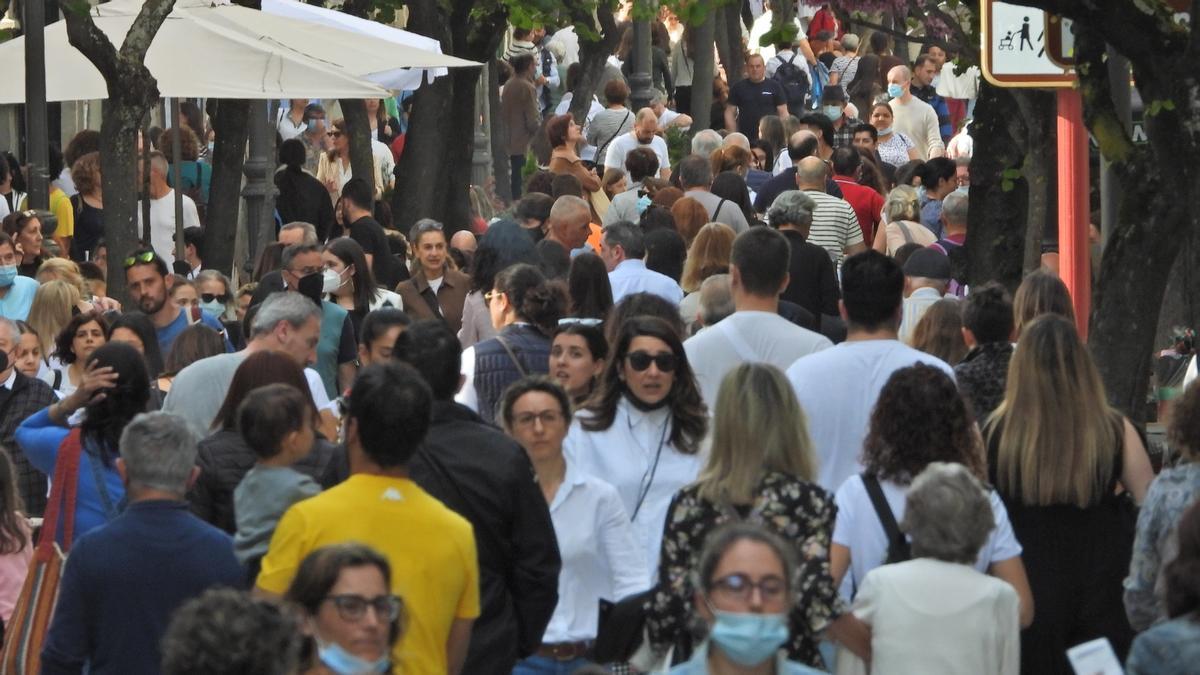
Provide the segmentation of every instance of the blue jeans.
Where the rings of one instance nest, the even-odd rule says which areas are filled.
[[[546,657],[534,655],[518,662],[513,671],[513,675],[570,675],[577,669],[589,664],[588,659],[578,658],[567,661],[560,661]]]

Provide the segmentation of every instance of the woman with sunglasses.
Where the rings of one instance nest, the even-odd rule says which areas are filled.
[[[504,269],[495,276],[492,289],[485,297],[497,335],[464,350],[462,362],[464,384],[455,400],[477,412],[485,420],[493,423],[501,396],[507,386],[527,375],[545,375],[548,370],[552,335],[565,306],[564,295],[558,287],[551,285],[537,268],[524,262]]]
[[[241,323],[237,315],[237,307],[231,282],[227,276],[218,270],[204,270],[196,276],[195,283],[199,296],[200,308],[220,321],[236,351],[242,349],[245,344]]]
[[[336,202],[344,186],[352,177],[350,154],[350,145],[346,121],[342,117],[332,121],[332,126],[326,134],[328,150],[320,155],[318,164],[316,177],[324,185],[330,196],[331,204]],[[373,173],[374,197],[378,200],[382,195],[383,180],[381,175],[379,162],[373,160]]]
[[[403,631],[403,601],[391,593],[391,569],[386,558],[369,547],[353,543],[326,546],[315,550],[302,561],[284,598],[300,610],[306,635],[310,637],[301,654],[301,672],[316,675],[357,675],[363,673],[396,673],[395,664],[391,663],[391,651]]]
[[[664,523],[672,495],[695,480],[704,462],[699,451],[708,426],[706,410],[677,331],[663,319],[636,315],[622,324],[598,390],[586,408],[577,413],[564,447],[569,461],[577,464],[584,473],[603,477],[617,489],[651,571],[657,570]]]
[[[706,675],[711,672],[732,675],[808,675],[822,672],[788,659],[783,649],[788,637],[788,616],[796,603],[797,565],[793,548],[761,526],[748,523],[737,523],[720,529],[707,538],[692,576],[696,592],[693,599],[695,610],[707,629],[707,638],[688,661],[673,668],[670,675]]]
[[[18,255],[18,274],[35,279],[39,266],[50,256],[44,254],[42,245],[43,241],[42,224],[34,210],[26,210],[9,214],[3,221],[3,231],[11,237]]]

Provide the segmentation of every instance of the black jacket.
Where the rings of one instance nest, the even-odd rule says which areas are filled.
[[[826,315],[839,316],[838,303],[840,292],[833,263],[828,253],[824,248],[807,242],[800,232],[790,229],[779,230],[787,239],[791,247],[789,270],[789,284],[780,297],[785,300],[799,305],[815,316]]]
[[[561,562],[549,509],[535,479],[532,467],[522,447],[468,409],[451,401],[434,402],[432,423],[426,439],[409,463],[410,476],[419,486],[472,523],[479,558],[481,614],[474,624],[467,660],[461,672],[473,675],[510,675],[517,660],[533,653],[541,643],[543,634],[557,604],[557,585]]]
[[[218,430],[200,441],[196,464],[202,471],[187,496],[193,512],[203,520],[231,534],[237,532],[233,501],[233,492],[244,476],[253,467],[257,458],[237,430]],[[335,455],[345,451],[318,437],[311,453],[291,468],[312,477],[324,490],[339,482],[332,476],[336,464]]]

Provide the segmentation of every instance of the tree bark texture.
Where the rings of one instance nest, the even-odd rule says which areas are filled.
[[[694,69],[691,96],[691,115],[693,119],[693,136],[696,131],[711,128],[712,86],[716,71],[712,46],[714,41],[717,19],[716,10],[710,7],[706,13],[702,22],[694,27],[695,33],[694,43],[697,47],[692,55]]]
[[[603,93],[597,91],[598,85],[603,79],[608,57],[614,50],[620,37],[611,6],[601,4],[597,9],[595,27],[599,36],[599,40],[587,40],[580,33],[580,48],[579,53],[580,77],[573,91],[570,112],[581,127],[585,123],[593,96]],[[574,3],[568,3],[571,19],[575,25],[591,24],[591,16],[584,12],[581,6]]]
[[[227,274],[232,270],[241,201],[241,190],[249,129],[250,101],[243,99],[223,99],[210,101],[209,107],[210,123],[214,132],[214,147],[211,154],[212,170],[205,236],[206,264]]]
[[[368,181],[373,189],[374,163],[369,120],[364,101],[360,99],[338,99],[349,136],[351,173],[353,177],[361,177]],[[383,181],[387,180],[388,176],[383,176]]]

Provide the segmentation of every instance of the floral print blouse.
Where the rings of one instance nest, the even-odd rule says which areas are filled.
[[[815,484],[779,472],[767,471],[760,482],[754,504],[740,513],[731,506],[716,504],[699,497],[697,485],[690,485],[675,495],[668,510],[656,589],[647,606],[647,630],[655,651],[664,652],[689,630],[694,620],[692,571],[696,568],[706,537],[722,525],[739,519],[760,524],[795,545],[799,566],[798,585],[795,589],[794,607],[789,618],[791,633],[787,648],[789,658],[818,668],[825,667],[817,648],[820,633],[835,618],[846,611],[830,573],[829,552],[836,511],[833,496]]]
[[[1184,512],[1200,495],[1200,463],[1190,462],[1162,471],[1151,483],[1138,516],[1135,540],[1133,546],[1129,575],[1124,582],[1124,603],[1131,626],[1138,632],[1166,619],[1165,592],[1161,574],[1162,567],[1176,556],[1178,544],[1175,535],[1178,523]]]

